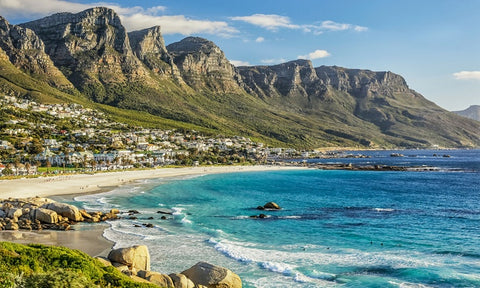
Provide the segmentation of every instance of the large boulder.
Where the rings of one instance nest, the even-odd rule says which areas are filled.
[[[62,216],[66,217],[72,221],[78,222],[84,220],[78,208],[72,205],[56,202],[46,204],[41,207],[44,208],[55,211],[58,214]]]
[[[13,219],[17,219],[23,215],[23,213],[22,209],[18,208],[12,208],[8,210],[7,217]]]
[[[240,277],[231,271],[225,268],[217,266],[204,262],[199,262],[187,270],[180,273],[191,279],[195,284],[203,285],[209,288],[242,288],[242,283]]]
[[[58,222],[58,215],[55,211],[43,208],[37,208],[30,211],[30,216],[32,220],[33,221],[37,220],[41,222],[50,224],[54,224]]]
[[[0,210],[0,218],[4,218],[6,215],[5,211],[1,209]]]
[[[175,288],[195,288],[195,284],[188,278],[185,275],[177,273],[173,273],[168,276],[172,279]]]
[[[176,288],[171,278],[167,275],[156,272],[142,270],[137,273],[137,277],[138,276],[161,287],[170,288]]]
[[[108,258],[110,261],[119,263],[127,265],[130,268],[134,268],[138,270],[150,270],[150,257],[148,247],[144,245],[135,245],[135,246],[124,248],[114,249],[109,253]]]

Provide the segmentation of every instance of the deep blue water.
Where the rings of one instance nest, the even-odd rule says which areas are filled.
[[[443,168],[441,172],[324,171],[318,170],[251,172],[211,175],[182,179],[156,179],[122,187],[108,193],[84,196],[75,199],[87,208],[104,208],[117,207],[123,210],[136,209],[141,212],[137,220],[123,220],[111,222],[112,227],[105,231],[106,237],[117,242],[117,246],[148,244],[152,258],[152,269],[165,273],[180,272],[202,260],[229,268],[241,276],[245,287],[480,287],[480,150],[463,151],[401,151],[406,157],[390,157],[390,151],[371,151],[372,159],[330,159],[329,162],[346,161],[367,161],[375,164],[398,165],[426,165]],[[279,211],[259,211],[254,208],[273,200],[284,208]],[[157,211],[162,208],[174,210],[169,220],[161,220]],[[157,225],[152,229],[132,226],[148,222]],[[267,219],[252,219],[249,215],[268,214]],[[450,158],[441,157],[448,153]],[[432,157],[436,152],[440,157]]]

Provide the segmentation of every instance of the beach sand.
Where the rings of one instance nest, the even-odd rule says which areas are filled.
[[[306,169],[298,167],[263,166],[226,166],[204,167],[172,168],[163,168],[147,170],[141,170],[92,174],[65,175],[61,176],[7,180],[0,181],[0,199],[35,197],[51,197],[57,201],[62,201],[62,198],[69,200],[74,195],[99,193],[111,190],[118,186],[130,183],[136,180],[156,178],[166,178],[183,176],[240,172],[281,170]],[[105,229],[109,227],[107,223],[98,224],[80,224],[73,227],[76,231],[43,231],[39,232],[17,231],[0,231],[0,241],[7,241],[24,244],[35,243],[67,247],[80,250],[92,256],[106,256],[114,244],[102,236]]]
[[[0,241],[5,241],[23,244],[32,244],[30,243],[69,247],[67,248],[77,249],[86,253],[91,256],[102,256],[106,257],[112,248],[114,243],[106,239],[102,236],[105,229],[109,227],[109,225],[105,223],[97,223],[95,224],[89,224],[89,227],[84,227],[80,230],[70,231],[54,231],[48,230],[37,232],[39,231],[33,231],[31,232],[22,230],[18,231],[0,231]],[[76,228],[81,225],[76,225],[75,228]]]
[[[45,197],[69,194],[82,194],[99,193],[130,182],[142,179],[161,178],[207,174],[212,174],[253,171],[260,171],[294,169],[305,169],[300,167],[260,166],[215,166],[211,167],[166,168],[146,170],[139,170],[119,172],[112,172],[92,174],[63,175],[59,176],[34,178],[28,178],[0,181],[0,199],[12,198],[41,197]]]

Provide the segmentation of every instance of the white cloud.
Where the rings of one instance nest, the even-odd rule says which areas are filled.
[[[239,60],[229,60],[230,63],[237,67],[242,66],[250,66],[252,65],[248,62]]]
[[[163,34],[175,34],[190,35],[196,33],[216,34],[225,37],[229,37],[238,32],[236,29],[228,25],[228,23],[221,21],[198,20],[186,18],[184,15],[166,16],[154,16],[137,13],[132,15],[121,15],[122,22],[129,31],[134,31],[158,25],[160,25]]]
[[[259,43],[264,42],[265,38],[264,40],[264,37],[257,37],[255,41],[255,42]]]
[[[313,24],[299,25],[292,23],[289,17],[279,15],[271,14],[254,14],[250,16],[242,16],[232,17],[229,19],[236,21],[242,21],[247,23],[264,28],[271,31],[277,31],[279,28],[296,29],[302,30],[307,33],[312,33],[316,35],[320,35],[325,31],[339,31],[352,30],[358,32],[368,31],[368,28],[361,26],[344,23],[338,23],[330,20],[324,21],[319,24]]]
[[[287,60],[283,58],[278,58],[280,59],[265,59],[261,60],[261,63],[270,65],[273,64],[285,63]]]
[[[224,21],[215,21],[190,19],[182,15],[157,15],[166,11],[166,7],[162,6],[156,6],[145,9],[139,6],[126,7],[106,2],[93,2],[85,4],[71,2],[63,0],[0,0],[0,7],[1,15],[7,18],[36,18],[45,16],[60,12],[70,12],[75,13],[93,7],[101,6],[110,8],[116,11],[119,15],[125,27],[130,31],[137,30],[159,25],[162,25],[162,33],[167,34],[173,34],[178,33],[184,35],[190,35],[196,33],[202,33],[213,34],[228,37],[239,32]]]
[[[307,59],[311,60],[323,58],[327,57],[331,55],[328,51],[324,50],[315,50],[315,51],[310,53],[306,55],[300,55],[299,54],[298,59]]]
[[[236,21],[241,21],[249,23],[253,25],[259,26],[268,30],[276,31],[280,28],[298,29],[300,27],[291,23],[289,17],[272,14],[254,14],[250,16],[242,16],[232,17],[229,19]]]
[[[458,80],[480,80],[480,71],[459,71],[461,72],[454,73],[453,76]]]

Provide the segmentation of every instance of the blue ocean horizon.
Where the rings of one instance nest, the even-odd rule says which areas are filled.
[[[229,268],[242,278],[243,287],[480,287],[480,150],[409,150],[401,152],[405,157],[390,157],[391,151],[350,152],[366,154],[371,158],[314,160],[335,163],[402,165],[425,165],[439,168],[436,172],[327,171],[315,169],[286,171],[247,172],[164,179],[152,179],[121,187],[106,193],[76,197],[76,204],[88,209],[103,209],[118,208],[123,211],[134,209],[139,211],[138,219],[124,219],[110,222],[111,227],[104,232],[105,237],[115,242],[117,247],[138,244],[148,245],[152,259],[152,270],[168,274],[185,270],[201,260]],[[260,211],[255,208],[273,200],[283,208],[278,211]],[[134,227],[148,222],[154,224],[156,228]],[[165,221],[159,211],[172,211]],[[260,219],[250,217],[262,213],[268,218]]]

